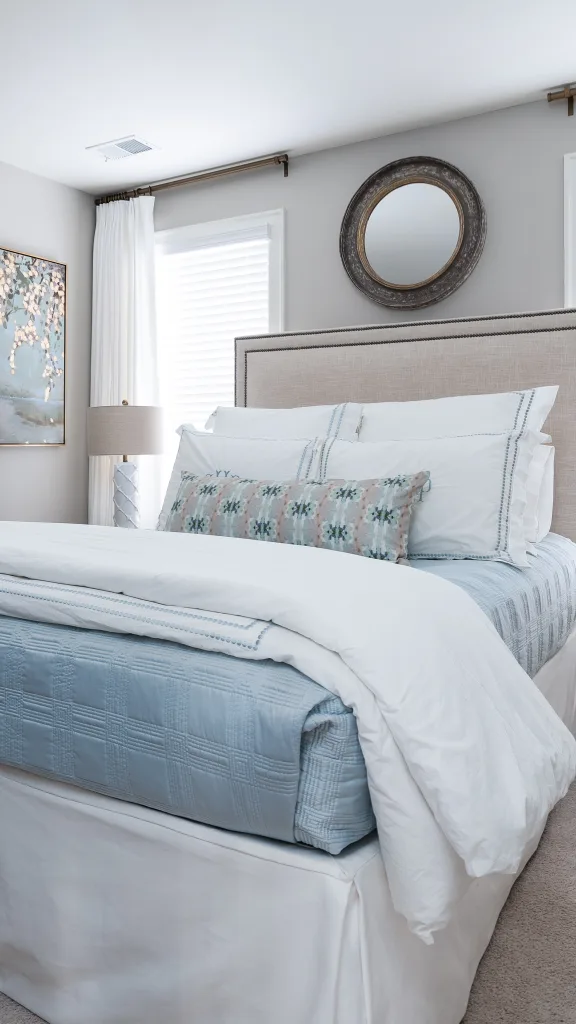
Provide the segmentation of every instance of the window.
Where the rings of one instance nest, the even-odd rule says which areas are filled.
[[[168,459],[173,459],[175,448],[174,431],[181,422],[191,422],[201,430],[216,405],[234,405],[234,338],[241,335],[262,334],[282,330],[283,210],[197,225],[157,233],[157,302],[161,400],[166,412]]]

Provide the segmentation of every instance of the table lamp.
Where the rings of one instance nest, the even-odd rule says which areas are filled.
[[[124,460],[114,466],[114,526],[136,529],[139,525],[138,468],[134,462],[128,461],[127,452],[132,456],[138,455],[161,454],[163,450],[163,434],[162,409],[155,406],[129,405],[125,399],[120,406],[96,406],[88,409],[88,452],[89,456],[112,455],[122,455]]]

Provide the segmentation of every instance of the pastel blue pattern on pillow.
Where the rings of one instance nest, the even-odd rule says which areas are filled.
[[[411,511],[429,486],[429,474],[424,472],[372,480],[332,480],[321,483],[312,481],[263,481],[210,476],[200,477],[184,471],[179,490],[168,518],[166,529],[171,532],[198,533],[327,548],[379,559],[397,561],[406,558]]]

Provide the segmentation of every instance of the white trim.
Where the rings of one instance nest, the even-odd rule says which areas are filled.
[[[284,331],[285,301],[285,286],[284,233],[285,217],[283,208],[267,214],[270,231],[270,242],[269,287],[270,333]]]
[[[576,152],[564,155],[564,303],[567,308],[576,308]]]
[[[270,238],[269,293],[269,315],[270,333],[284,332],[284,209],[268,211],[179,227],[156,232],[156,249],[159,254],[173,254],[225,243],[266,237]]]

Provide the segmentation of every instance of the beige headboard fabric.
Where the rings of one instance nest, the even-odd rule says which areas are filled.
[[[576,309],[550,312],[352,328],[241,338],[236,341],[236,405],[275,408],[346,402],[367,402],[412,400],[467,394],[500,392],[559,383],[559,396],[545,429],[552,435],[556,450],[554,531],[576,540]]]

